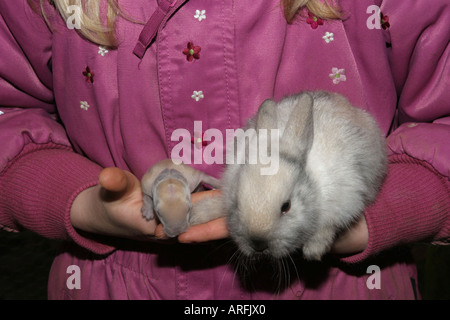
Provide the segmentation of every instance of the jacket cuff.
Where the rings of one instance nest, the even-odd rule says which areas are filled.
[[[0,225],[5,229],[19,230],[23,228],[30,230],[50,239],[72,240],[79,245],[97,254],[107,254],[114,250],[113,247],[100,243],[79,234],[73,227],[70,220],[70,208],[75,198],[81,191],[98,184],[98,176],[102,168],[96,164],[75,153],[68,148],[52,144],[38,145],[30,143],[24,149],[8,166],[0,175]]]
[[[375,202],[366,209],[365,214],[369,235],[369,241],[365,250],[358,254],[341,259],[348,263],[357,263],[384,250],[397,246],[423,241],[447,241],[450,237],[450,182],[427,163],[405,155],[394,155],[389,158],[389,170],[385,181]]]

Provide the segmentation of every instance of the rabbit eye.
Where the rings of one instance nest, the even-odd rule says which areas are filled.
[[[285,202],[284,202],[282,206],[281,207],[281,214],[283,215],[285,214],[290,210],[291,204],[290,200],[289,200]]]

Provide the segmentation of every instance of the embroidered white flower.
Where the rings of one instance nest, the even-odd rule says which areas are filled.
[[[328,75],[333,81],[334,84],[338,84],[342,81],[346,81],[345,70],[346,69],[339,69],[335,67],[333,68],[332,69],[332,73]]]
[[[415,123],[411,123],[407,125],[409,128],[412,128],[417,126],[419,124]]]
[[[197,101],[198,102],[199,100],[204,98],[204,96],[203,91],[193,91],[193,93],[191,97],[193,99]]]
[[[196,19],[199,21],[203,21],[201,20],[206,19],[206,10],[196,10],[194,17]]]
[[[329,42],[334,41],[334,34],[329,32],[326,32],[324,36],[322,37],[326,43],[331,43]]]
[[[3,115],[5,113],[2,111],[0,111],[0,115]]]
[[[99,46],[98,49],[99,47],[98,54],[101,55],[103,57],[110,51],[104,46]]]
[[[90,106],[87,101],[80,101],[80,108],[86,111],[90,108]]]

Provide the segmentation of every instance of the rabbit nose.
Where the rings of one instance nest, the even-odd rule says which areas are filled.
[[[262,238],[257,237],[254,237],[250,238],[250,246],[257,252],[262,252],[268,248],[268,244],[267,240]]]

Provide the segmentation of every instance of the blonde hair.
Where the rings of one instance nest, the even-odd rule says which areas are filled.
[[[326,0],[284,0],[282,2],[284,10],[284,15],[288,23],[292,22],[297,14],[301,9],[305,8],[316,17],[327,20],[337,19],[341,19],[342,17],[340,9],[336,4],[331,4]]]
[[[79,18],[80,28],[76,28],[78,32],[87,39],[97,44],[110,47],[114,47],[117,45],[115,33],[115,24],[117,16],[121,15],[126,16],[120,9],[118,4],[118,0],[106,0],[106,4],[103,0],[91,0],[87,1],[83,0],[27,0],[29,4],[34,10],[39,11],[43,16],[46,22],[50,25],[44,7],[46,2],[56,8],[64,20],[68,21],[74,13],[70,6],[76,6],[82,9],[80,11],[81,16]],[[104,8],[101,7],[103,3]]]
[[[118,0],[106,0],[106,10],[101,10],[103,0],[26,0],[36,11],[40,11],[47,23],[49,24],[44,8],[45,1],[56,8],[66,22],[72,14],[70,7],[73,5],[82,7],[80,21],[82,27],[76,30],[87,39],[97,44],[112,47],[117,46],[117,40],[115,36],[115,23],[117,16],[122,16],[129,20],[139,23],[128,16],[119,8]],[[282,4],[284,9],[284,15],[288,23],[292,22],[299,11],[304,8],[316,16],[323,19],[341,19],[340,9],[335,5],[331,5],[327,0],[282,0]],[[102,12],[107,14],[101,15]]]

